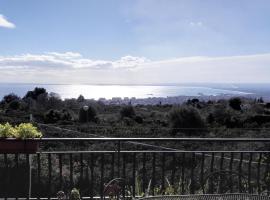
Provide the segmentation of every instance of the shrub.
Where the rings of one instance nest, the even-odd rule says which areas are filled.
[[[240,98],[236,97],[237,98],[232,98],[229,100],[229,104],[232,109],[237,110],[241,110],[241,106],[242,102]]]
[[[8,108],[14,110],[18,110],[20,107],[20,101],[18,100],[14,100],[10,102],[8,106]]]
[[[39,131],[38,131],[37,127],[34,126],[30,123],[21,123],[20,125],[15,127],[16,131],[16,138],[24,139],[27,138],[38,138],[42,137],[42,133]]]
[[[39,131],[38,131],[37,127],[34,126],[30,123],[22,123],[18,126],[14,127],[12,126],[8,123],[7,123],[3,125],[0,124],[0,138],[11,138],[13,137],[21,139],[30,138],[38,138],[42,137],[42,133]]]
[[[33,91],[28,91],[24,98],[31,98],[37,100],[38,96],[42,94],[48,95],[47,94],[46,89],[44,88],[40,88],[36,87]]]
[[[0,138],[6,138],[15,137],[16,135],[16,130],[13,126],[8,123],[4,124],[5,125],[0,124]]]
[[[140,116],[136,116],[134,119],[137,123],[142,124],[143,122],[143,118]]]
[[[13,93],[11,93],[9,94],[5,96],[4,96],[2,101],[5,103],[9,103],[15,100],[18,100],[16,101],[20,100],[20,97]]]
[[[61,113],[57,110],[50,109],[50,110],[45,113],[44,117],[44,121],[47,123],[55,123],[61,119]]]
[[[84,102],[85,100],[84,96],[83,95],[79,95],[78,99],[77,97],[77,102]]]
[[[80,197],[80,193],[78,189],[74,188],[73,188],[70,194],[70,200],[80,200],[81,198]]]
[[[170,123],[173,130],[172,133],[175,134],[181,130],[176,130],[182,128],[185,130],[182,130],[183,132],[192,134],[194,133],[195,134],[198,132],[197,131],[193,129],[200,129],[205,128],[205,123],[203,119],[197,109],[190,107],[181,107],[179,108],[175,108],[170,111],[169,116]]]
[[[120,112],[121,118],[128,117],[129,118],[133,118],[135,115],[135,111],[133,107],[134,106],[126,106],[124,107],[120,110]]]
[[[95,108],[92,106],[88,106],[88,109],[86,110],[85,111],[86,107],[84,110],[84,107],[81,108],[79,112],[79,122],[83,123],[91,121],[95,122],[96,121],[96,117],[97,113]]]

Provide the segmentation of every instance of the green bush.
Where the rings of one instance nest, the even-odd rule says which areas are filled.
[[[231,98],[229,101],[229,104],[232,109],[237,110],[241,110],[241,106],[242,102],[240,98],[236,97],[235,98]]]
[[[42,137],[42,133],[39,131],[38,131],[37,127],[34,126],[30,123],[23,123],[19,124],[19,125],[15,127],[16,131],[16,138],[24,139],[29,138],[38,138]]]
[[[15,100],[20,100],[20,97],[13,93],[11,93],[9,94],[4,96],[2,102],[7,103],[9,103]]]
[[[86,110],[82,107],[79,111],[79,122],[83,123],[93,121],[91,122],[96,122],[97,120],[96,115],[97,117],[97,112],[95,108],[92,106],[88,106],[88,109]]]
[[[4,124],[5,125],[0,124],[0,138],[16,138],[20,139],[33,138],[38,138],[42,137],[42,133],[39,131],[38,131],[37,127],[34,126],[30,123],[22,123],[19,125],[14,127],[8,123]]]
[[[80,200],[81,199],[79,190],[75,188],[73,188],[70,194],[70,200]]]
[[[169,119],[171,126],[172,130],[172,134],[174,134],[174,135],[178,132],[182,132],[192,134],[196,134],[200,132],[200,133],[203,131],[199,130],[195,130],[197,129],[201,129],[205,128],[205,123],[198,110],[192,107],[180,107],[178,108],[174,108],[170,111],[169,115]]]
[[[126,106],[124,107],[120,110],[120,112],[121,118],[128,117],[129,118],[133,118],[135,115],[135,111],[133,107],[134,106]]]
[[[0,138],[11,138],[16,137],[17,133],[16,134],[16,129],[11,125],[8,123],[4,124],[0,124]]]

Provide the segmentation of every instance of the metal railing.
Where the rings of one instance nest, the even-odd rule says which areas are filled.
[[[262,194],[270,192],[270,153],[268,149],[270,138],[44,138],[40,139],[28,139],[40,142],[40,150],[34,154],[0,154],[0,198],[49,198],[56,197],[56,193],[61,190],[67,193],[74,187],[79,189],[82,196],[92,199],[98,197],[103,197],[104,185],[114,178],[120,178],[124,180],[123,196],[142,196],[148,194],[177,194],[214,193],[228,193],[241,192]],[[249,143],[249,149],[240,149],[234,148]],[[260,149],[251,149],[255,143],[259,145]],[[217,151],[212,149],[221,146],[227,147]],[[213,148],[209,150],[202,150],[205,146]],[[185,149],[186,145],[190,149]]]

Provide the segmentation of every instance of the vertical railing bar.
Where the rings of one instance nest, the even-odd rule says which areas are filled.
[[[122,175],[122,181],[123,179],[122,184],[122,193],[123,199],[125,199],[125,195],[126,187],[125,189],[126,181],[126,154],[123,154],[123,158],[122,156],[123,160],[123,164]]]
[[[253,154],[252,151],[249,155],[248,171],[248,190],[250,194],[252,193],[251,180],[251,167]]]
[[[223,177],[224,177],[222,173],[221,173],[219,177],[219,181],[218,192],[219,194],[223,193]],[[223,169],[224,156],[224,152],[221,153],[220,162],[220,169],[219,167],[220,173]]]
[[[121,157],[121,143],[122,142],[118,141],[118,149],[117,150],[118,154],[117,158],[118,160],[117,159],[118,173],[117,171],[118,175],[117,173],[118,177],[120,177],[120,168],[121,164],[120,161],[121,163],[120,157],[121,159],[120,155]]]
[[[40,156],[41,156],[39,152],[37,155],[37,177],[38,181],[37,182],[38,186],[37,189],[38,187],[37,196],[39,200],[41,196],[40,192],[41,194],[41,163]]]
[[[71,190],[74,186],[73,177],[73,156],[71,152],[69,155],[69,161],[70,175],[69,179],[70,177],[70,188]]]
[[[101,199],[103,199],[103,195],[104,183],[104,155],[102,152],[101,157],[101,164],[100,173],[101,171],[100,180],[100,195]]]
[[[111,180],[115,179],[114,178],[114,171],[115,159],[114,161],[115,157],[113,152],[111,155]]]
[[[243,156],[243,152],[241,152],[240,155],[240,159],[238,169],[238,175],[239,173],[238,178],[238,189],[241,194],[242,192],[242,166]]]
[[[261,166],[260,168],[261,165],[262,153],[259,153],[259,156],[257,168],[257,185],[258,191],[257,189],[258,194],[261,194],[261,190],[260,175],[260,170]]]
[[[176,156],[174,152],[172,155],[172,168],[171,181],[171,185],[175,187],[176,189],[175,184],[175,178],[176,164]]]
[[[90,199],[93,200],[93,196],[94,196],[93,192],[94,182],[93,183],[94,179],[94,156],[91,152],[90,157],[90,162],[91,160],[90,165],[90,171],[91,175],[90,182],[90,191],[89,189],[90,195]]]
[[[60,190],[63,190],[63,178],[62,165],[63,167],[62,158],[62,154],[58,154],[58,160],[59,164],[58,162],[59,166],[59,180],[60,178],[59,182],[59,186]]]
[[[211,159],[210,170],[210,174],[212,174],[213,174],[214,168],[214,160],[215,158],[214,151],[211,155]],[[213,179],[212,175],[210,177],[210,187],[209,185],[210,194],[213,194],[213,188],[214,190],[213,186],[214,188],[213,183]]]
[[[185,194],[185,152],[183,152],[182,155],[182,161],[181,164],[182,162],[181,171],[181,194]]]
[[[48,192],[49,198],[47,199],[51,199],[51,180],[52,170],[51,159],[51,155],[49,152],[48,157],[48,179],[49,177],[48,182]]]
[[[143,186],[143,192],[145,195],[146,191],[146,153],[143,153],[143,165],[142,172]]]
[[[163,151],[162,156],[162,164],[161,168],[162,172],[161,177],[162,175],[161,186],[162,194],[164,194],[165,190],[165,154]]]
[[[135,189],[136,185],[136,153],[133,153],[133,169],[132,178],[133,176],[132,180],[133,178],[132,185],[132,194],[134,198],[136,195],[136,189],[135,191],[136,187]]]
[[[267,178],[269,179],[270,171],[269,167],[270,163],[270,157],[268,152],[266,156],[267,162],[266,169],[266,173],[265,177],[269,177]],[[266,186],[267,192],[268,197],[270,193],[270,187],[269,180],[268,180],[266,181],[269,183],[265,184],[268,186]]]
[[[232,175],[233,177],[232,171],[233,173],[233,168],[234,154],[235,153],[231,152],[231,155],[229,167],[230,174],[229,179],[230,177],[229,181],[230,189],[230,193],[233,193],[233,180],[232,177],[233,179]]]
[[[194,194],[194,175],[195,161],[195,153],[192,153],[191,164],[191,175],[190,173],[191,179],[190,190],[190,194]]]
[[[154,192],[156,181],[155,182],[156,170],[156,154],[154,153],[152,153],[153,158],[152,161],[152,184],[151,185],[152,195],[155,195],[155,190]]]
[[[28,187],[27,196],[27,200],[29,200],[31,196],[31,174],[30,169],[31,171],[30,166],[31,168],[30,163],[30,158],[29,154],[25,154],[26,158],[26,164],[28,173],[27,174],[27,183]]]
[[[204,180],[204,165],[205,157],[205,153],[202,153],[201,156],[201,165],[200,178],[200,182],[203,193],[205,193]]]
[[[80,153],[80,179],[79,177],[80,182],[79,180],[80,184],[79,185],[82,190],[83,188],[82,189],[83,184],[83,173],[84,165],[83,161],[84,157],[83,159],[83,155],[84,154]]]
[[[8,196],[8,184],[9,186],[8,181],[8,173],[9,175],[8,170],[8,162],[7,155],[5,152],[4,157],[5,170],[4,179],[4,199],[7,200]]]
[[[18,173],[19,169],[19,155],[17,152],[15,155],[15,163],[16,171],[16,175],[19,176],[19,171]],[[19,196],[17,191],[15,194],[16,194],[16,200],[18,200]],[[16,187],[18,187],[17,182],[16,180]]]

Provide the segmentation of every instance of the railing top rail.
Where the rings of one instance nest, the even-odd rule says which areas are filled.
[[[90,142],[93,141],[112,141],[116,142],[121,141],[153,141],[151,142],[158,141],[160,142],[165,141],[182,141],[189,142],[187,141],[194,142],[270,142],[270,138],[33,138],[31,139],[23,139],[26,141],[31,141],[31,140],[43,142],[52,141],[83,141],[81,142],[86,141]],[[0,138],[0,142],[2,140],[17,140],[14,138]]]

